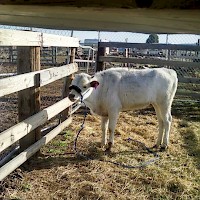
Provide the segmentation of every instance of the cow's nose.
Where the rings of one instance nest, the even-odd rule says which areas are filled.
[[[75,96],[74,94],[69,94],[69,99],[72,101],[76,100],[75,99],[74,100]]]

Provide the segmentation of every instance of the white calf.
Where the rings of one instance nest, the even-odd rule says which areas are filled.
[[[69,99],[73,101],[80,97],[80,94],[84,94],[87,89],[87,96],[84,100],[85,104],[90,108],[92,112],[102,116],[101,124],[102,132],[102,145],[106,145],[107,141],[106,137],[108,128],[109,130],[109,138],[107,150],[110,150],[114,142],[114,133],[118,117],[120,111],[134,110],[135,109],[143,108],[151,104],[154,108],[156,112],[159,124],[159,132],[157,140],[156,147],[167,148],[169,141],[169,134],[172,120],[171,111],[171,105],[177,89],[177,85],[178,81],[176,72],[171,69],[161,68],[151,69],[149,68],[140,70],[123,68],[114,68],[99,72],[97,72],[92,78],[89,74],[82,73],[75,76],[70,87],[71,91],[69,95]]]

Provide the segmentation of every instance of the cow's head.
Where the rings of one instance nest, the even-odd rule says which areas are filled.
[[[92,92],[94,87],[96,89],[99,84],[99,82],[94,79],[94,78],[87,74],[83,73],[80,74],[77,74],[72,81],[71,86],[68,88],[70,89],[69,98],[72,101],[74,101],[81,97],[83,97],[83,99],[86,99]]]

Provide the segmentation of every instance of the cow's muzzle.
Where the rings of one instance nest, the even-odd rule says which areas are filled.
[[[75,85],[71,85],[69,88],[69,90],[74,90],[80,95],[81,99],[83,98],[82,94],[82,90],[77,86]],[[75,99],[75,95],[70,93],[69,95],[69,99],[72,101],[73,101],[77,100]]]
[[[73,94],[69,94],[69,96],[68,96],[70,100],[70,101],[74,102],[75,100],[75,95]]]

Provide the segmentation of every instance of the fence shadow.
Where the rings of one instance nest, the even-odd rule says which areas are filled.
[[[200,121],[200,101],[188,101],[176,100],[173,102],[172,109],[172,115],[183,120],[192,121]]]
[[[189,156],[193,158],[193,159],[196,163],[197,167],[197,169],[200,169],[200,145],[198,137],[200,137],[200,130],[194,129],[186,124],[182,123],[184,124],[180,124],[180,133],[183,138],[184,142],[184,146],[183,146],[187,151]]]
[[[198,137],[200,137],[200,131],[198,130],[198,126],[197,128],[193,127],[191,122],[199,122],[200,120],[200,101],[180,101],[176,100],[173,105],[172,114],[174,116],[180,119],[182,119],[181,120],[178,127],[181,135],[184,141],[184,145],[183,146],[187,151],[189,156],[193,158],[197,165],[197,168],[200,169],[200,148],[199,141]]]
[[[49,156],[46,154],[42,154],[38,157],[34,157],[28,161],[23,165],[21,167],[23,170],[28,171],[44,169],[50,169],[54,167],[61,166],[67,166],[71,167],[73,165],[78,167],[81,163],[85,166],[89,166],[91,162],[86,162],[93,160],[99,162],[103,162],[108,163],[122,167],[133,168],[137,168],[142,167],[141,163],[148,161],[153,162],[150,160],[156,159],[156,161],[158,157],[154,155],[157,152],[149,152],[143,147],[137,144],[132,146],[131,150],[117,151],[109,153],[106,153],[103,149],[98,147],[99,146],[98,142],[93,142],[95,143],[90,144],[90,147],[86,146],[84,150],[80,151],[80,155],[77,155],[73,153],[68,152],[57,154],[53,156]],[[135,155],[134,161],[135,160],[136,160],[133,166],[129,167],[128,165],[126,166],[119,161],[122,158],[117,158],[122,156],[127,157],[133,156],[131,155]]]

